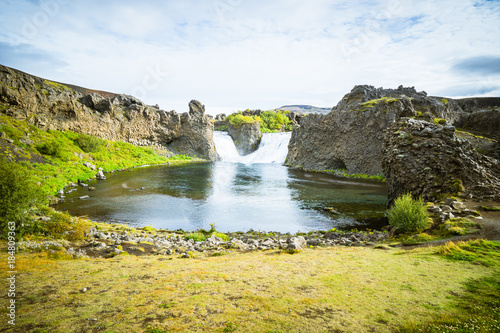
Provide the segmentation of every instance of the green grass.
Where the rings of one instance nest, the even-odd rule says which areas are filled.
[[[463,333],[484,332],[500,332],[500,271],[500,242],[481,240],[474,240],[469,242],[449,243],[439,248],[436,253],[452,261],[463,261],[475,263],[481,266],[495,267],[496,271],[492,274],[477,278],[472,278],[466,281],[462,290],[453,291],[453,295],[458,295],[453,300],[449,312],[436,315],[435,319],[425,323],[420,323],[410,320],[398,331],[403,332],[433,332],[437,333],[446,332],[459,332]]]
[[[35,154],[42,155],[45,163],[36,163],[24,160],[17,163],[16,167],[25,169],[39,182],[46,193],[53,195],[68,183],[93,178],[97,172],[83,165],[84,162],[89,161],[98,168],[101,167],[105,171],[119,170],[141,165],[150,165],[167,163],[176,164],[192,161],[190,156],[178,155],[168,158],[161,155],[151,147],[138,147],[128,143],[100,139],[92,136],[68,131],[44,131],[32,126],[27,125],[25,121],[18,121],[0,113],[0,132],[5,132],[8,138],[12,138],[18,149],[17,153],[7,149],[0,151],[0,156],[14,159],[18,154],[30,158]],[[28,147],[20,141],[28,136],[35,143]]]
[[[480,206],[481,210],[488,211],[500,211],[500,206]]]
[[[337,169],[319,170],[307,169],[301,168],[305,171],[310,172],[325,173],[330,174],[341,177],[346,178],[358,179],[373,180],[384,182],[386,181],[386,179],[382,174],[376,175],[360,174],[362,173],[352,174],[347,172],[346,169]]]
[[[108,259],[76,260],[48,259],[46,254],[18,253],[16,257],[17,271],[22,278],[17,281],[16,289],[22,291],[15,300],[19,310],[15,328],[7,328],[6,332],[22,331],[31,333],[41,328],[51,332],[139,332],[149,330],[153,332],[221,332],[226,331],[247,332],[378,332],[417,331],[423,325],[432,325],[437,319],[446,318],[458,326],[463,323],[460,312],[473,318],[476,305],[488,304],[491,318],[498,312],[498,283],[489,278],[499,273],[498,266],[476,265],[469,261],[449,260],[433,253],[435,249],[425,248],[404,252],[389,248],[384,251],[362,248],[333,247],[308,250],[292,255],[272,251],[248,253],[231,252],[221,256],[206,256],[183,260],[171,255],[172,260],[160,260],[165,256],[118,256]],[[7,254],[0,251],[0,263],[7,263]],[[0,269],[0,279],[6,278],[6,269]],[[78,292],[84,288],[88,289],[86,293]]]
[[[450,260],[461,261],[467,261],[486,266],[500,266],[500,242],[496,241],[478,240],[474,240],[472,241],[455,243],[451,242],[447,243],[446,245],[439,248],[436,253]]]

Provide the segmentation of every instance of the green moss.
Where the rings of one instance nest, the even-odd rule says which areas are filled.
[[[500,206],[481,206],[480,208],[485,211],[500,211]]]
[[[44,83],[58,90],[63,91],[68,91],[72,92],[73,90],[70,88],[62,84],[47,80],[44,80]]]
[[[382,98],[371,100],[360,104],[361,108],[360,111],[365,111],[369,108],[372,108],[378,105],[388,105],[398,101],[400,100],[397,98],[386,97],[382,97]]]
[[[433,121],[434,124],[437,125],[445,125],[447,121],[445,119],[441,118],[434,118]]]
[[[445,97],[444,99],[443,97],[442,102],[444,105],[448,105],[448,101]]]

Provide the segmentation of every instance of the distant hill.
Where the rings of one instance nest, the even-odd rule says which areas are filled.
[[[305,114],[312,113],[317,113],[326,114],[330,112],[332,108],[325,108],[317,107],[309,105],[286,105],[276,109],[283,110],[287,110],[293,112],[301,112]]]

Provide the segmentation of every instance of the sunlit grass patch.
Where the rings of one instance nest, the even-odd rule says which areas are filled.
[[[459,261],[449,261],[434,255],[432,249],[419,249],[396,256],[396,250],[379,251],[367,248],[339,248],[305,250],[295,255],[279,255],[278,251],[246,253],[227,253],[223,256],[165,260],[160,256],[117,256],[111,259],[89,260],[50,260],[41,255],[18,254],[20,281],[18,288],[21,292],[18,299],[22,314],[15,328],[30,332],[32,325],[54,332],[100,331],[111,332],[144,331],[152,329],[168,332],[174,331],[189,332],[198,331],[275,332],[326,332],[333,331],[356,332],[393,332],[410,320],[421,323],[452,312],[454,295],[464,292],[464,283],[470,279],[479,279],[493,272],[493,268]],[[6,262],[4,254],[0,254],[0,262]]]
[[[500,242],[480,239],[464,242],[460,242],[456,243],[450,242],[443,246],[438,248],[436,253],[441,255],[448,259],[462,261],[468,261],[480,264],[486,266],[500,266]]]

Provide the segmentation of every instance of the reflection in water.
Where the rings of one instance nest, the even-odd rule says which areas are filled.
[[[328,175],[308,173],[289,169],[277,164],[247,164],[219,162],[181,166],[160,166],[135,169],[131,172],[122,172],[115,176],[109,175],[106,181],[95,182],[96,191],[90,192],[81,189],[67,196],[66,203],[59,204],[57,209],[66,210],[75,215],[87,215],[94,220],[127,223],[134,226],[151,225],[158,228],[193,230],[203,228],[208,229],[210,223],[215,223],[220,231],[245,231],[250,229],[268,231],[293,232],[344,227],[373,228],[385,223],[383,217],[386,201],[386,185],[340,179]],[[342,214],[332,215],[323,209],[330,206]],[[78,197],[87,194],[91,196],[89,200],[79,200]]]

